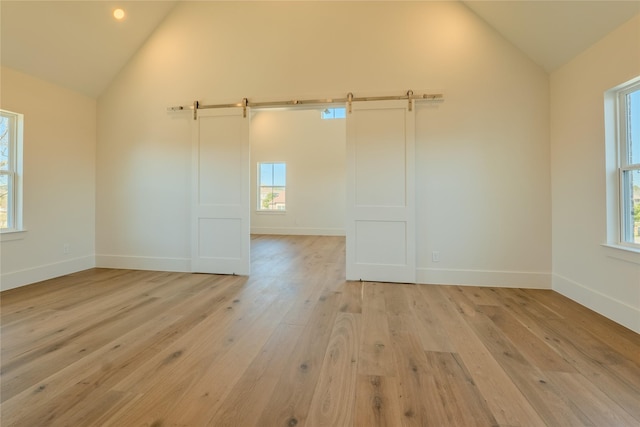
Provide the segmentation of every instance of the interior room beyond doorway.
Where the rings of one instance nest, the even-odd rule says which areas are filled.
[[[322,235],[345,236],[346,182],[346,119],[323,119],[322,114],[323,108],[319,107],[312,109],[270,109],[254,110],[251,115],[250,134],[251,158],[251,234],[300,235]],[[258,164],[267,162],[282,162],[286,164],[286,206],[284,210],[264,211],[259,210],[258,182]]]

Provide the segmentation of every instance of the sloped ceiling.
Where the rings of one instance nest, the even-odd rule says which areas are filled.
[[[0,5],[0,62],[4,65],[51,82],[80,92],[96,98],[107,86],[175,5],[177,1],[16,1],[1,0]],[[118,23],[111,14],[115,8],[123,8],[126,13],[125,19]]]
[[[462,2],[549,73],[553,71],[589,47],[619,26],[640,12],[640,1],[551,1],[547,0],[527,1],[466,1]]]
[[[0,60],[1,64],[93,97],[99,96],[155,29],[180,0],[153,1],[143,0],[26,1],[0,0]],[[464,4],[547,71],[552,71],[640,12],[640,0],[620,1],[546,1],[483,1],[465,0]],[[125,9],[127,16],[123,22],[113,20],[112,12],[117,6]]]

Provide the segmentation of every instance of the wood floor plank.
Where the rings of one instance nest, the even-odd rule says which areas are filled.
[[[550,290],[416,285],[345,281],[345,237],[336,236],[261,236],[252,236],[252,275],[248,277],[149,271],[93,269],[0,293],[0,393],[0,425],[5,426],[192,426],[293,427],[326,425],[331,427],[410,426],[640,426],[640,336]]]
[[[395,377],[386,377],[374,375],[358,375],[356,403],[353,426],[382,427],[396,427],[402,418],[402,415],[399,404],[399,396],[398,388]]]
[[[134,373],[113,387],[117,390],[149,394],[161,391],[156,389],[164,383],[164,376],[175,377],[180,384],[184,385],[197,380],[205,369],[218,358],[222,357],[230,351],[238,337],[243,335],[243,331],[255,322],[276,297],[266,287],[271,282],[267,280],[251,288],[242,288],[238,291],[232,288],[224,293],[222,302],[213,313],[190,330],[188,335],[181,337],[163,349],[150,359]]]
[[[78,410],[64,415],[71,415],[68,417],[62,417],[59,421],[51,424],[71,426],[107,426],[113,415],[123,408],[130,404],[136,398],[130,393],[110,390],[96,399],[91,401],[91,405],[87,405],[76,408]]]
[[[211,420],[219,410],[232,389],[241,378],[258,355],[280,323],[285,312],[284,307],[291,303],[287,300],[277,299],[261,315],[234,340],[234,344],[226,355],[210,365],[200,376],[197,382],[184,394],[183,398],[174,403],[174,408],[179,408],[166,418],[171,423],[174,419],[178,425],[211,425]],[[201,396],[195,400],[193,396]]]
[[[220,408],[208,424],[223,427],[243,426],[248,427],[257,426],[256,422],[273,394],[281,373],[285,369],[290,350],[298,340],[303,330],[303,326],[282,323],[276,329],[260,353],[254,360],[226,397]]]
[[[549,327],[549,332],[557,337],[554,343],[556,347],[576,368],[579,372],[597,386],[614,401],[635,418],[640,421],[640,405],[638,405],[638,396],[640,396],[640,383],[636,382],[639,374],[635,364],[627,360],[621,359],[619,354],[611,353],[611,349],[603,348],[597,343],[585,343],[580,340],[572,341],[580,334],[576,332],[581,328],[571,328],[563,322],[551,321],[543,324]]]
[[[504,303],[505,306],[509,307],[518,308],[530,314],[533,318],[540,319],[545,319],[566,320],[565,311],[559,306],[555,307],[549,304],[544,304],[534,298],[531,297],[531,294],[521,289],[507,289],[498,293],[499,297]],[[542,290],[541,289],[539,295],[543,296],[547,292],[551,291]]]
[[[547,425],[572,426],[580,426],[587,425],[591,423],[585,413],[572,403],[571,400],[556,387],[553,380],[549,375],[545,375],[541,370],[529,362],[510,341],[501,332],[491,321],[475,321],[468,323],[515,385],[527,398],[529,402]]]
[[[20,407],[30,408],[29,417],[41,417],[38,419],[60,418],[64,412],[90,402],[100,400],[102,395],[120,381],[133,373],[153,356],[212,314],[216,309],[220,309],[221,294],[238,284],[230,282],[231,277],[209,277],[211,285],[198,293],[187,297],[184,301],[173,306],[160,317],[141,324],[122,336],[115,336],[113,341],[48,378],[42,383],[38,382],[15,398],[6,402],[7,413],[13,413],[12,407],[15,403],[17,411]],[[30,425],[39,425],[39,422],[34,422]]]
[[[63,306],[58,305],[55,309],[56,316],[51,317],[41,324],[32,324],[26,329],[14,324],[2,335],[5,340],[2,347],[3,369],[4,374],[21,365],[63,347],[68,340],[96,334],[96,328],[102,328],[124,316],[128,313],[139,312],[140,304],[159,303],[164,302],[160,298],[164,297],[174,300],[178,297],[175,288],[177,284],[175,280],[167,280],[161,286],[148,284],[138,275],[134,275],[137,287],[128,286],[121,292],[114,293],[96,292],[87,292],[85,297],[76,301],[76,305],[72,313]],[[144,278],[153,278],[152,274],[147,274]],[[133,283],[127,280],[123,283]],[[164,287],[164,293],[159,292]],[[99,298],[100,304],[95,303]],[[16,339],[18,334],[21,339]]]
[[[567,373],[561,372],[552,377],[555,384],[563,395],[567,396],[572,402],[584,412],[587,417],[594,426],[627,426],[636,424],[640,426],[640,421],[627,412],[589,380],[579,373]]]
[[[412,313],[416,320],[414,325],[425,351],[446,352],[453,352],[450,338],[430,306],[430,302],[426,300],[416,285],[405,289],[411,302],[410,306]]]
[[[395,362],[393,358],[392,348],[385,301],[384,296],[383,284],[370,283],[366,283],[363,288],[363,298],[362,321],[364,326],[362,331],[359,357],[358,370],[360,374],[371,376],[375,376],[388,377],[395,376],[396,371]]]
[[[554,350],[545,340],[541,339],[520,322],[511,314],[501,307],[493,306],[480,306],[479,310],[489,318],[500,330],[518,349],[526,358],[543,371],[554,371],[576,373],[576,368]]]
[[[3,403],[4,415],[2,421],[10,425],[46,425],[54,422],[62,424],[70,411],[75,413],[84,404],[91,407],[97,402],[115,402],[120,397],[128,395],[126,392],[112,391],[107,388],[113,375],[121,374],[119,369],[124,365],[118,360],[124,356],[130,362],[129,352],[142,351],[138,343],[146,343],[144,336],[155,336],[180,319],[174,315],[167,315],[153,322],[148,322],[133,330],[83,359],[72,364]]]
[[[331,426],[352,425],[355,403],[357,380],[357,368],[361,330],[361,315],[342,312],[342,303],[340,307],[341,312],[337,314],[320,373],[320,377],[311,401],[307,426]]]
[[[526,395],[531,404],[548,425],[582,426],[590,424],[590,421],[584,412],[564,393],[557,387],[553,377],[546,375],[540,367],[525,357],[520,350],[493,322],[479,310],[472,317],[465,313],[464,319],[470,327],[481,340],[521,392]],[[468,299],[459,300],[460,294],[449,288],[448,295],[455,300],[457,304],[466,304]]]
[[[585,329],[591,331],[601,339],[607,342],[619,351],[628,355],[630,359],[636,359],[640,364],[640,342],[638,339],[638,334],[593,311],[589,310],[566,297],[552,291],[545,290],[523,289],[522,294],[526,295],[538,304],[543,305],[549,309],[563,313],[563,317],[569,320],[571,324],[579,325]]]
[[[315,309],[302,334],[301,339],[292,350],[285,368],[276,386],[274,393],[257,421],[257,425],[264,426],[276,426],[301,425],[305,423],[323,362],[333,326],[338,311],[340,294],[330,293],[319,298]]]
[[[531,307],[540,303],[520,290],[513,290],[509,296],[503,296],[504,308],[522,320],[535,335],[541,338],[580,373],[594,384],[633,417],[640,420],[640,408],[637,397],[640,393],[635,384],[630,384],[628,380],[611,369],[609,364],[613,361],[620,361],[620,355],[616,355],[613,359],[609,359],[611,349],[608,350],[596,347],[588,340],[581,339],[575,340],[577,327],[555,316],[540,318],[541,311],[537,309],[532,310]],[[526,304],[518,304],[510,297],[514,294],[523,294],[527,299]],[[589,310],[585,309],[585,317],[595,320]],[[574,303],[561,296],[560,301],[567,302],[571,305]],[[560,311],[561,305],[553,308]],[[626,359],[626,363],[633,364],[630,360]],[[613,333],[617,328],[612,329]]]
[[[37,312],[46,308],[56,308],[59,304],[74,300],[80,296],[77,291],[85,292],[88,288],[93,291],[99,289],[91,285],[99,284],[111,289],[115,288],[123,281],[118,278],[130,282],[138,272],[123,270],[92,269],[83,272],[57,278],[34,284],[1,292],[0,303],[2,307],[0,314],[3,327],[10,324],[15,320],[24,320],[33,312]]]
[[[434,302],[433,309],[449,332],[454,348],[467,368],[478,388],[486,400],[491,412],[500,425],[514,426],[521,425],[544,426],[545,422],[531,405],[525,395],[523,395],[473,331],[464,320],[455,304],[446,298],[442,293],[446,291],[445,287],[420,287],[426,298]]]
[[[485,287],[463,286],[457,286],[456,289],[463,294],[471,301],[477,306],[481,305],[484,306],[500,306],[501,303],[498,297],[498,291],[494,288]]]
[[[152,271],[134,271],[129,275],[117,275],[114,280],[108,280],[98,279],[90,280],[82,286],[74,286],[66,288],[55,295],[43,296],[35,302],[38,308],[51,308],[57,310],[65,310],[72,306],[75,309],[81,305],[89,306],[91,302],[100,300],[100,307],[104,301],[100,299],[102,295],[107,299],[122,297],[118,292],[113,292],[114,289],[120,289],[125,292],[132,291],[131,286],[134,283],[144,283],[145,279],[152,277],[160,273]]]
[[[10,332],[15,327],[20,327],[20,323],[27,321],[28,323],[30,317],[45,310],[50,310],[62,312],[61,307],[76,303],[80,304],[90,295],[97,293],[103,293],[107,295],[107,299],[112,298],[118,294],[118,289],[125,289],[137,280],[135,272],[129,277],[123,275],[117,276],[112,280],[105,280],[105,282],[89,280],[80,282],[61,289],[54,289],[50,295],[44,295],[36,296],[32,301],[29,297],[27,302],[17,301],[14,305],[11,300],[4,297],[0,298],[1,310],[3,314],[2,327],[2,331]],[[5,352],[13,347],[5,347]],[[101,303],[99,309],[104,307]],[[105,289],[100,289],[104,285]],[[82,314],[80,309],[78,314]],[[16,342],[24,342],[20,340]]]
[[[101,347],[111,339],[111,334],[120,335],[131,329],[130,322],[135,323],[145,321],[147,314],[144,309],[155,310],[155,314],[160,314],[169,308],[169,302],[159,300],[155,298],[148,298],[136,302],[123,309],[101,318],[72,334],[64,337],[52,344],[39,347],[7,363],[2,375],[1,393],[4,400],[10,398],[23,390],[26,384],[33,384],[44,379],[63,368],[67,365],[83,358],[86,353],[90,353]]]
[[[429,406],[437,415],[432,418],[436,420],[432,425],[440,425],[466,427],[476,426],[480,427],[497,425],[497,421],[491,412],[482,394],[475,384],[472,377],[459,356],[454,353],[434,352],[426,352],[428,366],[431,376],[430,381],[431,387],[427,387],[424,399],[430,402]]]
[[[38,313],[51,312],[58,314],[54,318],[69,315],[68,308],[73,307],[73,319],[82,325],[86,322],[86,318],[92,318],[101,313],[112,309],[135,298],[143,298],[153,296],[148,293],[153,292],[155,296],[171,296],[179,285],[181,280],[192,280],[191,275],[174,275],[166,278],[161,282],[156,281],[158,277],[167,276],[167,273],[157,272],[145,272],[144,276],[138,272],[133,272],[129,278],[123,273],[109,281],[100,276],[100,281],[94,278],[86,283],[77,284],[78,290],[74,291],[72,295],[59,295],[55,293],[49,296],[47,301],[33,302],[38,305]],[[26,317],[27,321],[2,323],[2,337],[11,340],[16,334],[21,336],[20,343],[41,342],[42,338],[51,335],[61,325],[50,321],[43,325],[39,325],[30,317]],[[69,333],[69,325],[65,323],[63,332]],[[3,311],[7,309],[8,302],[4,298]],[[4,345],[3,351],[11,350],[11,345]],[[160,289],[165,288],[164,295],[160,295]],[[113,291],[121,288],[117,293]],[[161,283],[165,286],[157,286]],[[130,286],[135,283],[136,287]],[[99,304],[94,303],[99,300]]]
[[[363,289],[364,285],[363,282],[348,282],[342,284],[341,289],[340,307],[339,310],[343,312],[358,314],[362,314],[362,307]]]
[[[304,281],[300,281],[302,290],[297,298],[293,301],[282,322],[289,324],[302,326],[306,325],[315,308],[317,302],[322,295],[331,292],[324,277],[314,277]]]
[[[413,327],[410,307],[404,291],[408,285],[385,284],[385,291],[390,287],[397,287],[398,292],[385,292],[385,299],[393,353],[397,372],[398,387],[400,394],[400,406],[403,416],[400,423],[405,426],[419,426],[425,424],[444,425],[445,420],[437,418],[438,414],[429,407],[427,402],[423,397],[433,385],[426,357],[419,338]]]

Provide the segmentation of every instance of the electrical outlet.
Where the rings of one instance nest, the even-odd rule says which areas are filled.
[[[438,251],[433,251],[432,254],[432,261],[435,262],[440,262],[440,252]]]
[[[63,253],[65,254],[69,254],[70,252],[70,245],[67,243],[63,245]]]

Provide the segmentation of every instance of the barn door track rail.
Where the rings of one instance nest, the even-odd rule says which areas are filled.
[[[407,100],[409,111],[412,110],[414,101],[422,100],[433,101],[444,101],[444,94],[414,94],[413,90],[408,90],[405,95],[393,96],[381,96],[355,97],[351,92],[344,98],[308,99],[298,99],[279,101],[250,102],[248,98],[243,98],[240,103],[202,105],[199,101],[194,101],[192,105],[167,107],[167,110],[172,112],[193,110],[193,119],[197,120],[198,116],[197,111],[201,109],[228,108],[243,108],[243,117],[246,117],[247,107],[258,108],[291,107],[310,105],[346,104],[349,113],[351,113],[351,106],[353,102],[370,101]]]

